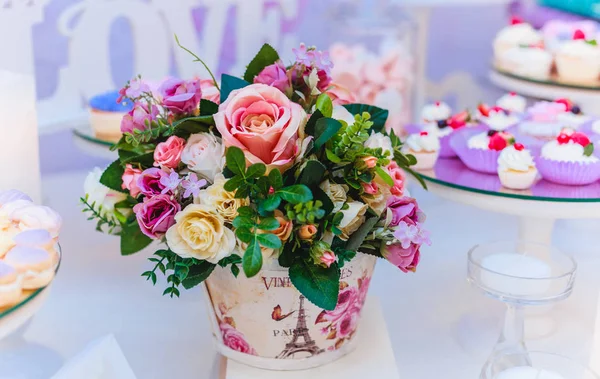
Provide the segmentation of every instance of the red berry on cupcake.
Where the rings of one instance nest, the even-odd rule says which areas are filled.
[[[506,138],[502,135],[504,133],[497,133],[490,137],[488,147],[492,150],[500,151],[507,147],[508,146],[508,142]]]
[[[585,40],[586,38],[585,34],[582,30],[578,29],[574,32],[572,40]]]
[[[570,112],[573,105],[572,101],[571,101],[568,99],[564,98],[560,98],[560,99],[555,100],[555,103],[563,104],[565,107],[566,108],[565,111]]]
[[[571,136],[565,133],[560,133],[557,138],[557,141],[560,145],[565,144],[566,144],[571,140]]]
[[[524,21],[520,18],[516,16],[512,16],[510,20],[510,25],[516,25],[524,23],[522,22]]]
[[[579,132],[574,132],[570,137],[571,140],[576,143],[581,145],[581,146],[585,147],[591,143],[591,142],[588,136],[583,133]]]
[[[422,131],[421,133],[420,131],[420,136],[427,136],[428,134],[428,132],[426,131]]]
[[[463,111],[463,112],[457,114],[451,117],[448,121],[448,126],[449,126],[453,129],[457,129],[462,127],[465,126],[470,117],[469,113],[467,111]]]
[[[525,148],[526,147],[522,144],[520,143],[516,143],[512,146],[514,146],[515,150],[519,151],[523,151]]]
[[[482,116],[487,117],[489,116],[490,108],[489,106],[484,103],[480,103],[478,106],[478,110]]]

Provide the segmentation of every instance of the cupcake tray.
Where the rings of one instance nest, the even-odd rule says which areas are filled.
[[[552,73],[549,80],[541,80],[515,74],[500,68],[495,64],[492,65],[493,70],[502,75],[512,78],[533,83],[541,84],[545,85],[558,86],[566,88],[576,89],[593,90],[600,91],[600,79],[592,83],[587,84],[585,83],[570,82],[559,77],[556,73]]]

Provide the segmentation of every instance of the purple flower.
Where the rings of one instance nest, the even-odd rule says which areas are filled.
[[[124,116],[121,122],[121,133],[133,133],[134,129],[142,130],[146,130],[150,125],[154,121],[155,121],[159,113],[158,106],[152,105],[150,110],[146,104],[140,103],[136,103],[133,109]]]
[[[132,99],[136,99],[142,96],[143,93],[150,93],[151,90],[148,84],[147,84],[138,77],[137,77],[130,80],[119,92],[119,98],[117,99],[117,103],[121,103],[125,97]]]
[[[168,176],[167,172],[164,171],[159,168],[150,168],[143,171],[138,178],[137,185],[143,195],[148,196],[148,197],[161,194],[164,188],[165,188],[161,181],[162,178]]]
[[[286,69],[281,61],[277,61],[277,62],[271,65],[264,68],[254,79],[254,83],[260,83],[275,87],[285,93],[290,87],[290,80],[287,75]]]
[[[182,181],[182,186],[185,190],[183,197],[187,198],[191,196],[198,197],[200,189],[204,187],[207,183],[207,181],[203,179],[199,180],[195,173],[190,173],[188,178]]]
[[[303,64],[307,66],[310,66],[312,62],[314,56],[311,51],[309,51],[304,43],[301,43],[299,48],[298,49],[294,48],[292,49],[294,53],[296,56],[296,62],[300,64]]]
[[[180,204],[169,195],[163,194],[152,197],[146,198],[143,203],[140,203],[134,206],[133,210],[136,215],[137,221],[143,234],[151,238],[156,239],[163,237],[168,229],[175,224],[175,216],[181,209]]]
[[[331,71],[331,70],[334,66],[334,65],[330,57],[330,55],[328,51],[322,52],[318,51],[320,52],[315,53],[315,67],[326,72],[328,75]]]
[[[383,245],[382,244],[381,253],[384,258],[404,272],[406,273],[409,271],[415,272],[420,260],[420,246],[413,243],[408,248],[404,248],[401,244]]]
[[[410,245],[416,239],[419,232],[419,228],[414,224],[409,224],[405,221],[401,221],[394,231],[394,236],[401,244],[402,248],[407,249]]]
[[[388,199],[387,207],[392,213],[392,219],[390,225],[392,228],[397,227],[400,223],[402,221],[413,225],[425,221],[425,215],[419,208],[416,199],[406,196],[402,197],[392,197]]]
[[[164,186],[163,191],[162,189],[161,194],[165,194],[171,192],[175,192],[175,191],[180,184],[182,179],[179,176],[177,172],[173,171],[167,176],[167,175],[161,177],[160,180],[160,184]]]
[[[202,98],[202,93],[200,79],[187,81],[179,79],[172,78],[168,79],[160,86],[159,91],[163,98],[163,106],[175,114],[182,115],[187,115],[196,114],[199,109],[199,104]]]
[[[430,235],[429,231],[423,228],[421,224],[417,224],[417,226],[419,230],[413,241],[415,244],[422,245],[424,244],[431,245]]]

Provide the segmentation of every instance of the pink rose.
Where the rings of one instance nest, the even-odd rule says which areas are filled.
[[[170,227],[175,224],[175,216],[181,209],[180,204],[168,194],[161,194],[153,197],[147,198],[143,202],[134,206],[133,210],[136,215],[136,218],[142,232],[147,236],[154,239],[162,238]]]
[[[327,91],[328,96],[332,99],[334,105],[344,105],[358,102],[355,95],[346,88],[336,83],[331,83]]]
[[[128,82],[123,88],[119,90],[119,98],[117,99],[117,103],[121,103],[125,97],[132,99],[136,99],[140,97],[145,93],[150,93],[151,89],[149,85],[138,77],[135,77]]]
[[[408,224],[412,224],[413,225],[425,221],[425,215],[419,208],[416,199],[406,196],[402,197],[392,197],[387,200],[387,208],[392,211],[392,220],[390,224],[391,227],[397,227],[401,221],[404,221]]]
[[[199,104],[202,97],[202,93],[200,80],[198,79],[187,81],[175,78],[171,78],[163,82],[159,89],[159,92],[162,96],[162,102],[163,106],[175,114],[180,115],[196,115],[199,110]]]
[[[335,309],[332,311],[326,311],[324,315],[324,319],[333,323],[337,322],[343,318],[346,313],[352,312],[357,303],[358,297],[358,292],[356,288],[352,287],[347,287],[339,293],[338,298],[338,302]]]
[[[283,172],[292,165],[301,148],[307,116],[302,107],[288,99],[285,94],[276,88],[261,84],[253,84],[239,90],[233,91],[227,100],[220,105],[218,113],[214,115],[216,127],[222,136],[223,143],[226,147],[235,146],[243,150],[247,160],[250,164],[263,163],[268,166],[268,170],[275,168]]]
[[[277,61],[277,62],[264,68],[254,79],[254,84],[259,83],[268,85],[277,88],[285,93],[291,88],[290,79],[287,74],[286,68],[281,61]]]
[[[165,180],[160,180],[164,177],[169,177],[168,173],[159,168],[150,168],[143,171],[140,175],[137,180],[137,186],[141,193],[146,196],[152,196],[156,195],[161,194],[165,187],[162,183]]]
[[[215,85],[214,81],[211,79],[204,79],[200,81],[200,85],[202,94],[202,98],[213,102],[219,105],[220,101],[220,91]]]
[[[370,182],[372,183],[362,183],[362,187],[363,189],[366,194],[375,195],[379,192],[379,189],[376,183],[374,182]]]
[[[181,156],[184,149],[186,141],[179,137],[175,136],[171,136],[164,142],[159,143],[155,149],[154,154],[155,166],[160,167],[174,169],[178,166],[181,161]]]
[[[384,258],[404,272],[415,271],[420,260],[420,246],[412,242],[409,247],[405,249],[400,243],[394,244],[388,246],[384,244],[382,247],[381,252]]]
[[[244,335],[228,323],[221,322],[219,325],[222,334],[223,340],[224,345],[235,351],[251,355],[257,355],[257,352],[249,344],[245,339]]]
[[[136,197],[142,192],[138,186],[138,180],[141,174],[142,174],[142,170],[137,168],[133,168],[132,164],[127,164],[124,173],[122,177],[122,189],[126,189],[129,190],[132,197]]]
[[[334,252],[328,250],[324,252],[319,261],[328,267],[332,266],[330,265],[334,263],[335,263],[337,259],[335,253],[332,253]]]
[[[121,133],[133,133],[134,129],[142,130],[146,130],[150,125],[154,121],[155,121],[159,113],[158,108],[153,104],[150,110],[146,104],[140,103],[136,103],[133,109],[124,116],[121,122]]]
[[[360,309],[356,308],[352,308],[350,312],[345,313],[339,322],[336,329],[337,331],[336,337],[342,339],[350,336],[356,329],[359,321]]]
[[[359,281],[358,303],[360,305],[361,309],[365,302],[367,297],[368,290],[370,285],[371,277],[369,276],[363,276]]]
[[[404,191],[405,179],[405,173],[398,165],[395,161],[391,161],[389,165],[386,168],[389,174],[393,178],[394,184],[390,190],[391,194],[399,197],[403,196]]]

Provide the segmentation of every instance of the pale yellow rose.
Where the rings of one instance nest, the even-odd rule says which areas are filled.
[[[180,212],[175,215],[176,224],[169,228],[166,234],[167,242],[171,250],[183,258],[194,258],[207,261],[214,264],[218,263],[220,260],[232,254],[236,248],[236,239],[234,233],[224,225],[225,220],[221,214],[219,214],[215,208],[204,204],[193,204],[188,206]]]
[[[204,190],[200,191],[199,196],[193,200],[196,203],[207,205],[215,208],[220,215],[228,222],[232,222],[238,215],[238,210],[240,207],[249,205],[249,201],[247,198],[243,199],[235,198],[235,193],[227,191],[223,188],[227,180],[220,174],[216,176],[213,184]]]
[[[366,218],[364,216],[368,208],[368,205],[358,201],[351,201],[345,204],[349,205],[347,209],[341,211],[343,215],[343,217],[338,227],[342,233],[339,237],[343,240],[348,240],[351,234],[357,231],[359,227],[363,224]]]
[[[326,180],[320,184],[320,187],[327,195],[332,201],[334,205],[333,212],[338,212],[343,206],[347,199],[347,195],[348,189],[346,186],[330,182],[330,181]]]

